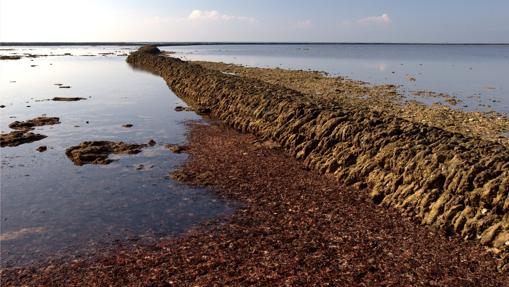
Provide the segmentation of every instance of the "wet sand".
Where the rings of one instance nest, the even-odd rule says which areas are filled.
[[[320,285],[341,286],[504,286],[509,284],[509,275],[498,272],[496,258],[473,242],[465,242],[455,236],[447,236],[417,224],[409,218],[400,216],[397,210],[376,206],[363,188],[340,185],[333,178],[308,169],[300,162],[279,149],[261,147],[262,141],[251,135],[243,134],[215,125],[191,124],[187,149],[191,157],[177,173],[185,184],[207,186],[224,197],[240,201],[243,205],[223,224],[210,223],[179,237],[163,240],[151,246],[123,247],[111,252],[69,262],[53,262],[43,267],[5,270],[2,275],[5,286],[39,285],[94,286],[104,285],[117,286],[243,286],[247,285],[266,286],[311,286]]]

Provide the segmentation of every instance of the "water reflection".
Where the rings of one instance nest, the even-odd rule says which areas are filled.
[[[171,92],[161,78],[129,68],[122,57],[101,57],[49,57],[11,61],[1,61],[0,104],[5,105],[0,114],[0,129],[4,132],[9,131],[8,124],[15,120],[26,120],[43,114],[60,117],[61,124],[35,128],[37,132],[48,136],[43,140],[14,147],[1,148],[1,231],[0,236],[2,265],[7,266],[27,263],[57,253],[79,253],[88,247],[118,239],[139,238],[154,238],[183,231],[198,223],[232,211],[232,205],[221,200],[208,190],[187,188],[168,179],[168,172],[181,163],[187,156],[171,154],[163,145],[169,143],[182,144],[185,140],[184,121],[201,119],[195,113],[174,111],[176,105],[186,105]],[[146,143],[151,138],[158,143],[136,155],[113,157],[118,160],[107,166],[87,165],[78,167],[65,157],[65,149],[86,140],[108,140],[132,143]],[[77,102],[60,102],[46,101],[56,96],[87,98]],[[41,154],[35,149],[43,144],[49,148]],[[68,89],[58,88],[54,83],[62,83],[72,87]],[[121,127],[127,123],[133,124],[131,128]],[[144,169],[137,169],[142,164]]]
[[[509,70],[509,45],[358,45],[353,44],[341,45],[310,45],[240,45],[165,47],[163,49],[177,52],[177,56],[191,60],[219,61],[258,67],[279,67],[295,69],[325,71],[332,75],[338,75],[375,84],[394,84],[401,85],[403,90],[410,99],[412,91],[427,90],[458,97],[464,102],[456,107],[469,111],[493,111],[509,113],[509,83],[506,78]],[[435,98],[420,98],[417,99],[427,104],[435,102],[448,103]],[[417,81],[408,81],[408,76],[413,77]],[[484,89],[488,86],[495,89]]]

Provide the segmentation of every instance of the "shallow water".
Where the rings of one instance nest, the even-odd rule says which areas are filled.
[[[410,92],[422,90],[444,93],[457,97],[463,101],[453,107],[469,111],[495,111],[509,114],[509,45],[389,45],[330,44],[326,45],[309,44],[307,45],[226,45],[204,46],[166,47],[162,49],[176,52],[179,57],[191,60],[219,61],[258,67],[277,67],[295,69],[324,71],[334,75],[376,84],[397,84],[408,98],[417,100],[427,104],[438,102],[448,105],[445,101],[435,98],[413,97]],[[417,81],[408,81],[412,76]]]
[[[80,254],[90,247],[107,245],[117,240],[134,240],[155,238],[184,231],[199,223],[232,212],[234,205],[221,200],[208,190],[189,188],[169,180],[167,174],[185,159],[185,154],[172,154],[163,144],[184,142],[186,129],[183,122],[202,119],[192,112],[174,112],[176,105],[186,105],[170,91],[163,79],[157,76],[131,69],[122,57],[111,55],[95,57],[70,56],[0,61],[0,104],[7,106],[0,110],[0,130],[9,132],[8,124],[15,120],[26,120],[43,114],[60,117],[61,124],[36,128],[35,132],[49,136],[43,140],[14,147],[1,148],[1,232],[0,237],[2,265],[7,266],[36,262],[52,254]],[[158,145],[144,149],[139,155],[113,156],[117,161],[105,166],[94,165],[76,166],[65,156],[65,149],[86,140],[108,140],[132,143],[146,143],[153,138]],[[71,102],[55,102],[46,100],[56,96],[84,97],[85,101]],[[87,53],[108,52],[107,48],[88,48]],[[35,149],[43,144],[49,148],[41,154]],[[71,89],[60,89],[55,83],[70,85]],[[74,54],[80,54],[77,49],[65,48]],[[127,123],[133,124],[133,128],[122,128]],[[140,163],[144,165],[144,170],[136,170]],[[47,53],[36,48],[35,52],[42,54]]]

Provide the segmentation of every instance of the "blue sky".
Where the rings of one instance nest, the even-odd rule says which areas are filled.
[[[474,0],[336,0],[295,1],[283,0],[208,0],[192,0],[188,1],[166,0],[125,1],[105,0],[0,0],[0,41],[314,41],[339,42],[509,42],[509,0],[478,1]]]

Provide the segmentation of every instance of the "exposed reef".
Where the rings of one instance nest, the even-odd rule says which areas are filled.
[[[45,116],[23,121],[15,121],[9,124],[9,128],[16,130],[8,133],[2,133],[0,136],[0,147],[14,147],[25,143],[29,143],[41,140],[48,136],[31,132],[35,127],[39,126],[59,124],[60,122],[58,117],[43,117]]]
[[[0,55],[0,60],[17,60],[21,59],[21,56],[15,55],[2,55],[1,57]]]
[[[75,101],[86,100],[86,98],[78,97],[56,97],[52,98],[52,101],[64,101],[68,102],[71,101]]]
[[[41,116],[43,117],[39,117],[25,121],[16,121],[9,124],[9,128],[17,130],[28,130],[32,129],[37,126],[52,125],[61,123],[60,122],[58,117],[47,117]]]
[[[2,133],[0,136],[0,147],[13,147],[26,143],[30,143],[32,142],[41,140],[47,137],[47,136],[40,134],[33,133],[26,130],[23,130],[19,131],[12,131],[8,133]]]
[[[106,165],[114,161],[108,158],[110,154],[136,154],[141,152],[142,148],[146,147],[151,144],[127,144],[122,142],[100,141],[85,141],[79,145],[68,148],[66,152],[67,157],[76,165],[81,166],[87,164],[93,164]]]
[[[451,233],[457,233],[466,239],[474,239],[491,248],[504,259],[499,268],[506,271],[509,267],[509,152],[507,146],[496,142],[431,126],[425,123],[412,121],[360,106],[342,105],[327,98],[313,97],[280,85],[268,83],[257,79],[230,75],[177,59],[159,55],[155,47],[145,47],[129,55],[127,61],[134,66],[162,76],[174,92],[189,103],[194,108],[209,108],[212,116],[221,120],[240,131],[275,141],[285,150],[304,162],[309,167],[332,175],[345,184],[366,183],[374,202],[393,207],[421,222]]]
[[[389,117],[397,117],[439,128],[455,133],[459,133],[469,136],[477,136],[509,146],[509,137],[503,134],[509,131],[509,118],[505,115],[492,112],[485,113],[481,112],[466,112],[452,108],[444,104],[425,105],[404,95],[397,86],[388,84],[382,85],[371,85],[364,82],[338,77],[332,77],[317,71],[290,70],[275,68],[269,68],[247,67],[238,65],[215,62],[208,62],[198,61],[192,63],[197,63],[206,68],[220,71],[224,73],[234,74],[240,77],[254,78],[265,82],[283,86],[301,92],[313,100],[333,102],[344,108],[365,108],[383,113]],[[439,101],[443,101],[453,106],[462,102],[456,97],[446,94],[429,91],[415,91],[411,93],[414,98],[435,98]]]

